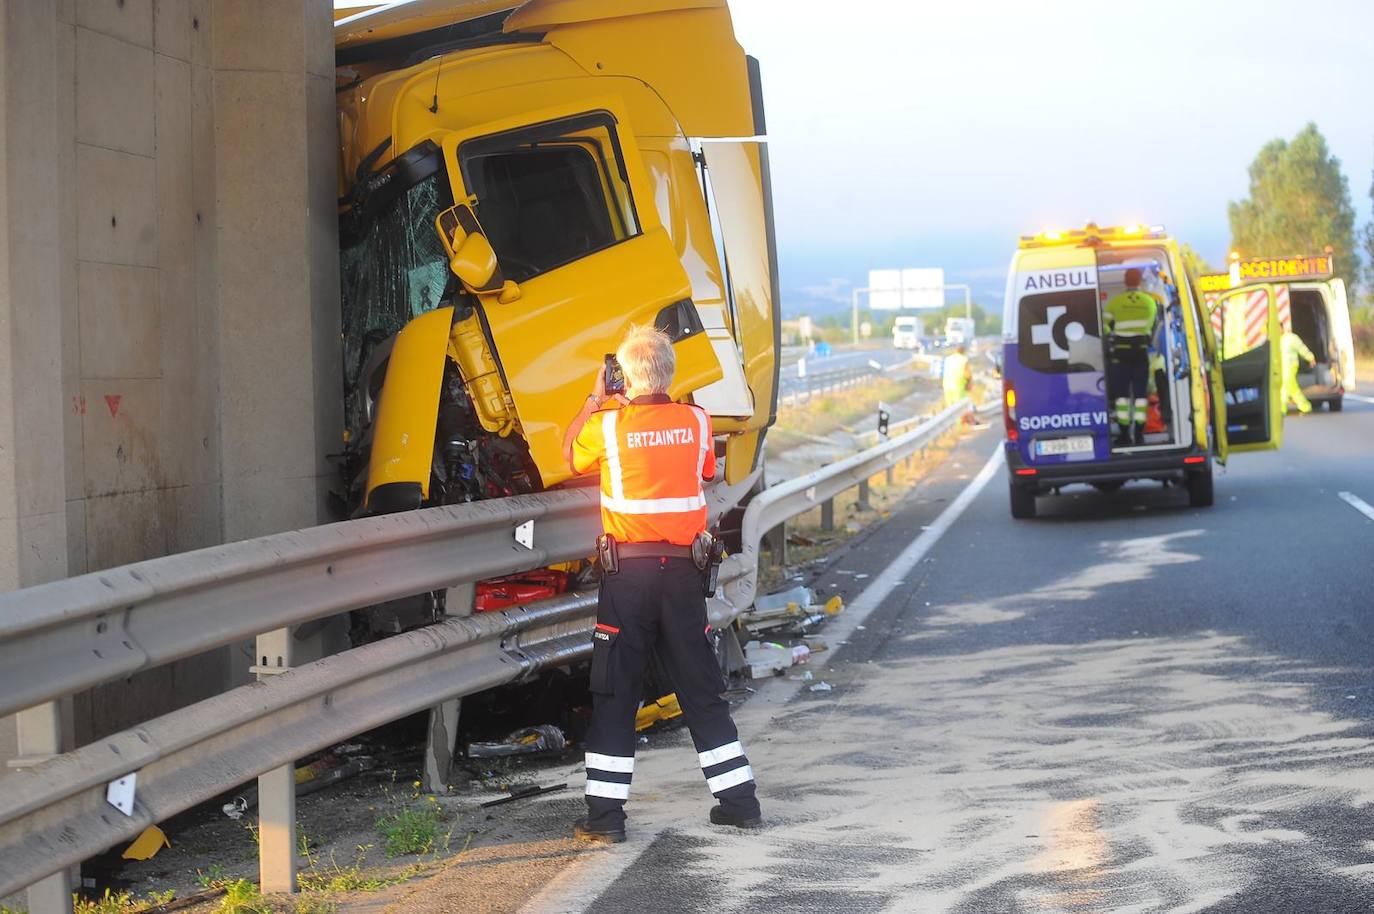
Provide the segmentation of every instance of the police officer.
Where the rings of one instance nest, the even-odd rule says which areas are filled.
[[[702,576],[691,546],[707,527],[707,511],[702,482],[715,476],[716,464],[709,415],[696,406],[672,402],[667,394],[675,369],[674,351],[667,335],[651,327],[632,328],[615,354],[627,386],[619,408],[607,409],[605,373],[599,370],[595,385],[564,439],[564,453],[575,473],[600,468],[603,570],[593,642],[591,681],[593,712],[586,740],[586,816],[573,825],[578,839],[617,843],[625,841],[625,810],[635,763],[635,716],[642,696],[644,672],[652,653],[657,652],[667,668],[690,731],[708,787],[719,802],[708,815],[711,823],[752,829],[763,825],[753,775],[722,693],[725,684],[709,636]]]
[[[1104,319],[1109,336],[1109,387],[1115,402],[1115,415],[1119,430],[1118,442],[1142,444],[1148,409],[1147,385],[1149,369],[1149,347],[1154,335],[1158,319],[1158,303],[1154,297],[1140,289],[1142,274],[1138,268],[1128,268],[1124,273],[1125,290],[1112,297],[1103,307]]]

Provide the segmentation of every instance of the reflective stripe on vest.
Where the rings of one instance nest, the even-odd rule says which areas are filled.
[[[708,432],[708,419],[703,410],[692,409],[698,428],[699,449],[696,469],[697,493],[693,496],[634,499],[625,496],[623,471],[617,429],[618,410],[606,411],[601,418],[610,493],[602,492],[601,503],[604,509],[627,515],[651,515],[689,512],[706,508],[706,502],[701,486],[701,477],[708,451],[713,444]]]

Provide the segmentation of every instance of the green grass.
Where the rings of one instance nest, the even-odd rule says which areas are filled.
[[[225,894],[218,906],[218,914],[275,914],[271,904],[261,892],[256,884],[246,879],[241,878],[224,884]]]
[[[340,866],[331,850],[328,863],[307,855],[309,867],[298,874],[298,884],[303,891],[331,893],[338,892],[376,891],[402,881],[403,877],[388,876],[365,871],[367,852],[372,845],[358,845],[355,861],[350,865]]]
[[[171,902],[175,897],[175,891],[152,892],[144,899],[139,899],[127,891],[111,892],[107,887],[100,897],[94,900],[83,898],[80,894],[73,893],[73,914],[140,914],[151,909]],[[21,914],[6,908],[0,908],[0,914]]]
[[[440,839],[441,814],[438,809],[431,807],[416,809],[402,809],[379,818],[375,824],[386,854],[390,857],[411,854],[425,854],[433,850]]]

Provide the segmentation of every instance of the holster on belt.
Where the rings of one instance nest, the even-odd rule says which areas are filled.
[[[596,543],[597,553],[604,574],[615,574],[618,570],[619,558],[616,540],[611,534],[603,533],[597,537]]]
[[[717,589],[718,573],[725,554],[723,542],[708,532],[703,531],[694,538],[692,545],[692,557],[695,565],[702,572],[703,592],[706,597],[714,596]]]

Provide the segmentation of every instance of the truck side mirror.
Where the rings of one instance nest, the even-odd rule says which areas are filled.
[[[504,279],[494,250],[469,206],[465,203],[458,204],[439,214],[436,220],[436,227],[449,258],[450,269],[469,291],[476,293],[503,292],[502,299],[508,297],[506,286],[513,285]]]

